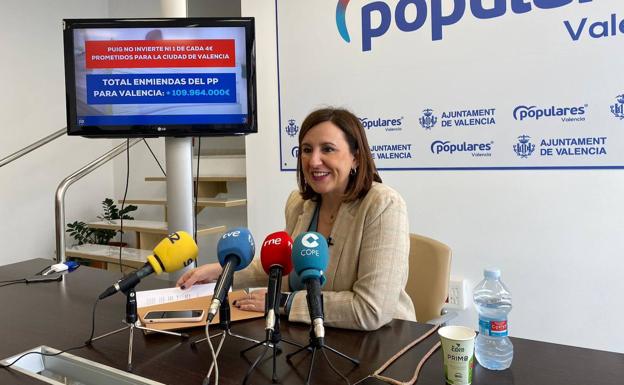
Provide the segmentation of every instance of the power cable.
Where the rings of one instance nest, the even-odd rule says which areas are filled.
[[[143,140],[143,141],[149,150],[153,157],[156,162],[161,170],[164,176],[166,177],[166,173],[161,164],[157,158],[155,154],[148,143],[144,137]]]
[[[9,364],[5,365],[0,363],[0,368],[4,368],[4,369],[8,368],[12,366],[24,357],[30,355],[34,354],[38,354],[42,356],[46,356],[50,357],[55,356],[74,350],[80,349],[84,347],[88,346],[93,338],[95,327],[95,315],[97,304],[100,301],[97,298],[92,310],[92,327],[89,339],[86,342],[79,346],[71,347],[67,349],[62,350],[56,353],[30,352],[25,353],[16,358],[14,361]]]
[[[127,162],[126,167],[127,168],[126,177],[125,189],[122,201],[120,212],[120,231],[119,254],[119,264],[120,272],[123,276],[122,256],[123,242],[123,218],[124,214],[123,212],[127,195],[129,183],[130,156],[129,153],[130,146],[129,145],[129,137],[126,142],[126,158]]]

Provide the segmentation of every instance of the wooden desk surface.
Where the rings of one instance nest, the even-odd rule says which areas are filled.
[[[0,358],[5,358],[40,345],[46,345],[59,349],[80,345],[88,338],[91,328],[91,313],[96,297],[119,277],[117,273],[81,267],[61,282],[13,285],[0,288]],[[620,385],[624,376],[624,354],[619,354],[513,338],[515,350],[511,369],[500,372],[488,371],[476,365],[473,385],[504,385],[511,384]],[[161,335],[145,335],[135,331],[134,346],[134,373],[167,384],[201,384],[211,362],[208,345],[202,344],[194,351],[188,341]],[[348,362],[328,352],[333,364],[354,383],[364,378],[394,353],[427,330],[431,326],[396,320],[389,325],[375,332],[361,332],[327,328],[326,343],[346,354],[360,359],[361,365],[355,368]],[[240,384],[245,373],[262,349],[257,349],[247,354],[247,359],[240,357],[239,351],[251,345],[247,342],[228,337],[219,358],[220,384]],[[70,353],[120,369],[126,369],[128,334],[124,332],[95,342],[92,347],[75,350]],[[125,313],[125,298],[121,293],[99,302],[96,314],[96,336],[120,327]],[[293,358],[293,366],[289,365],[283,356],[277,356],[277,372],[282,384],[304,384],[310,356],[301,354]],[[405,381],[410,378],[417,362],[435,338],[433,337],[411,351],[384,374]],[[40,259],[0,267],[0,281],[32,275],[52,262]],[[442,355],[439,350],[424,366],[416,385],[443,385]],[[345,384],[318,355],[311,384],[327,385]],[[263,319],[233,323],[232,332],[260,339],[264,337]],[[283,338],[306,344],[308,336],[308,326],[282,322]],[[0,369],[0,384],[42,384],[15,371]],[[271,384],[271,360],[265,360],[253,374],[250,384]],[[136,289],[143,290],[164,287],[163,281],[147,278]],[[203,336],[203,329],[190,330],[193,339]],[[282,344],[286,354],[295,350],[290,346]],[[367,379],[366,384],[382,384]]]

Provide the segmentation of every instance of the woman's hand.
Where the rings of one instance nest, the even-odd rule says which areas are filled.
[[[265,312],[265,295],[268,289],[259,289],[248,293],[246,297],[234,301],[233,305],[242,310],[250,311]]]
[[[188,271],[183,274],[177,282],[176,285],[182,289],[186,289],[192,286],[197,283],[209,283],[213,282],[217,280],[222,271],[222,266],[218,263],[214,263],[210,264],[206,264]]]

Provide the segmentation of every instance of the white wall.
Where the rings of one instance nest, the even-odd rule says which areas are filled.
[[[162,182],[145,182],[145,177],[163,175],[161,170],[145,143],[139,143],[130,150],[130,166],[127,199],[157,199],[166,197],[166,184]],[[120,18],[163,17],[163,16],[180,17],[186,16],[186,2],[182,0],[164,0],[160,1],[146,0],[127,1],[123,0],[109,0],[109,17]],[[114,189],[116,200],[122,199],[125,193],[127,169],[127,159],[125,155],[120,155],[113,161],[114,167]],[[139,205],[137,210],[131,214],[135,219],[160,221],[164,219],[164,210],[162,206]],[[165,143],[163,138],[152,138],[146,140],[162,167],[166,172],[165,153]],[[128,240],[132,246],[136,246],[133,238]],[[124,140],[114,140],[114,143],[122,143]]]
[[[195,0],[188,1],[180,0],[143,0],[130,2],[125,0],[109,0],[110,8],[109,13],[110,17],[124,18],[141,17],[185,17],[199,17],[240,16],[240,5],[236,0],[227,2]],[[162,182],[146,182],[144,177],[162,176],[162,172],[144,143],[139,143],[132,148],[130,154],[130,172],[127,199],[166,198],[166,184]],[[246,207],[234,207],[232,208],[206,208],[197,215],[198,223],[212,226],[223,225],[227,227],[246,226]],[[230,150],[244,152],[244,143],[238,138],[209,138],[202,138],[202,154],[212,153],[216,150]],[[200,264],[216,261],[216,244],[220,234],[212,234],[199,237],[198,242],[200,249],[198,260]],[[119,199],[123,198],[126,182],[126,156],[119,156],[114,162],[114,175],[115,197]],[[200,175],[227,174],[244,175],[244,171],[235,164],[228,165],[221,161],[218,170],[211,166],[216,163],[209,161],[201,163]],[[139,205],[139,209],[132,214],[136,219],[159,221],[165,220],[163,206]],[[166,171],[164,138],[146,139],[162,166]],[[228,197],[245,197],[245,185],[240,183],[230,183],[228,187]],[[197,166],[194,159],[192,167],[194,174]],[[129,240],[133,246],[134,237]],[[170,279],[164,274],[161,278]],[[114,143],[121,143],[118,139]]]
[[[0,29],[0,45],[5,53],[0,64],[0,80],[5,91],[0,96],[1,113],[0,125],[3,135],[0,141],[0,157],[5,157],[41,138],[66,126],[62,25],[63,18],[154,17],[166,15],[185,16],[186,2],[182,0],[143,1],[60,0],[52,2],[32,0],[5,0],[0,3],[0,12],[4,17]],[[0,258],[0,265],[37,257],[55,258],[54,200],[56,188],[66,176],[107,151],[121,141],[64,136],[0,169],[0,231],[5,241],[5,249]],[[122,198],[125,185],[125,156],[122,155],[71,186],[66,196],[66,222],[95,220],[101,212],[101,201],[108,197]],[[144,144],[139,144],[131,150],[131,175],[159,175],[160,171]],[[144,189],[143,184],[130,185],[129,195],[139,190],[135,197],[163,197],[165,185],[156,183]],[[140,213],[148,219],[162,217],[162,208],[144,207]],[[160,139],[149,140],[159,159],[164,160],[164,147]],[[27,239],[27,242],[10,242],[16,239]]]
[[[381,173],[384,181],[400,191],[408,205],[411,231],[436,238],[450,245],[453,250],[452,276],[468,279],[471,287],[480,281],[483,267],[495,265],[502,269],[504,282],[513,290],[514,309],[510,315],[510,332],[512,336],[612,351],[624,352],[624,334],[615,330],[624,317],[624,310],[616,293],[624,292],[621,276],[624,271],[624,262],[620,254],[624,247],[624,241],[621,235],[624,228],[624,174],[620,171],[497,171],[433,172],[396,171]],[[248,221],[251,230],[258,240],[284,226],[283,207],[288,192],[296,186],[294,172],[279,172],[279,153],[274,0],[242,0],[242,16],[256,16],[259,133],[247,137]],[[456,323],[476,327],[476,313],[470,308],[455,319]]]
[[[108,0],[109,8],[109,12],[108,17],[115,18],[138,18],[161,17],[186,17],[187,0],[134,0],[130,1],[126,0]]]
[[[0,43],[3,53],[0,63],[0,82],[4,91],[0,94],[0,128],[2,135],[0,142],[0,157],[4,157],[66,126],[65,113],[65,94],[62,33],[62,18],[107,17],[108,3],[96,0],[62,0],[51,2],[31,0],[3,0],[0,5],[3,21],[0,25]],[[37,257],[53,258],[55,254],[54,199],[56,189],[61,180],[80,167],[111,148],[110,140],[90,140],[65,136],[0,169],[0,231],[4,245],[0,258],[0,265]],[[112,194],[112,165],[106,165],[72,186],[66,195],[67,219],[95,217],[100,201]]]
[[[241,16],[255,16],[256,42],[256,59],[258,114],[258,133],[246,137],[248,220],[249,227],[256,240],[260,243],[269,233],[284,229],[284,204],[290,192],[296,188],[296,177],[294,173],[280,173],[278,97],[276,57],[275,5],[273,1],[241,0]]]
[[[5,16],[0,29],[0,45],[6,54],[0,62],[0,77],[5,91],[0,96],[0,103],[3,107],[0,116],[0,128],[4,134],[0,143],[0,157],[4,157],[45,136],[66,126],[62,30],[62,18],[153,17],[171,16],[184,17],[187,11],[186,0],[107,0],[62,0],[51,2],[32,0],[5,0],[0,3],[0,14]],[[65,136],[0,169],[0,229],[6,246],[0,258],[0,265],[36,257],[53,258],[55,254],[54,211],[54,196],[57,186],[66,176],[123,141],[104,139],[91,140]],[[70,187],[66,196],[66,222],[95,220],[101,212],[101,201],[110,196],[116,200],[123,198],[126,176],[126,155],[121,155]],[[161,198],[166,196],[165,183],[146,183],[143,177],[161,175],[160,169],[143,143],[139,143],[130,150],[130,182],[128,190],[128,198]],[[200,216],[200,221],[213,223],[214,217],[226,219],[217,223],[231,226],[245,224],[245,208],[204,210]],[[136,219],[163,220],[163,208],[155,206],[140,206],[135,215]],[[164,168],[164,139],[147,139]],[[202,238],[207,257],[213,256],[215,236]],[[222,4],[220,9],[215,2],[214,16],[236,8],[229,4]],[[197,11],[208,12],[204,4],[194,1]],[[15,239],[28,239],[28,242],[9,242]]]

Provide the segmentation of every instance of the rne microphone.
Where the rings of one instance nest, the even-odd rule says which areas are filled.
[[[265,272],[269,275],[266,309],[267,309],[265,329],[273,333],[276,322],[276,317],[279,312],[279,299],[281,295],[281,280],[282,276],[289,274],[292,269],[292,257],[291,259],[293,241],[289,234],[283,231],[270,234],[266,237],[262,245],[261,252],[261,263]]]
[[[325,281],[324,271],[326,270],[329,260],[328,244],[323,235],[317,232],[307,232],[301,234],[295,238],[292,253],[292,260],[294,269],[302,283],[305,285],[307,292],[307,303],[314,334],[322,346],[324,336],[323,313],[323,304],[321,288]]]
[[[160,274],[164,271],[169,273],[174,272],[190,265],[197,258],[198,252],[198,247],[190,234],[183,231],[179,231],[169,235],[156,246],[153,251],[153,255],[148,256],[145,265],[136,271],[125,276],[104,291],[99,297],[100,300],[112,295],[120,291],[125,292],[138,284],[141,279],[153,273]]]
[[[252,261],[255,251],[255,246],[253,238],[248,229],[240,227],[231,229],[221,236],[217,245],[217,255],[223,270],[216,283],[212,302],[209,308],[207,318],[209,324],[217,313],[221,304],[224,300],[232,284],[234,272],[241,270],[248,266]]]

